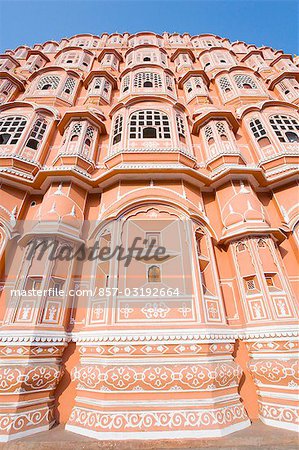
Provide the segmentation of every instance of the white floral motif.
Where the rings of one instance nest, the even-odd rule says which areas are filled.
[[[170,310],[164,302],[160,302],[162,303],[147,303],[143,309],[142,307],[142,312],[146,317],[148,319],[166,318],[166,317]]]

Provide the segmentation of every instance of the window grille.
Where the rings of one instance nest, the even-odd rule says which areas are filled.
[[[299,123],[296,119],[291,116],[283,115],[275,115],[270,118],[270,123],[274,131],[280,142],[284,143],[295,142],[299,142]]]
[[[232,91],[232,87],[227,77],[221,77],[219,81],[219,83],[220,87],[223,92],[227,92]]]
[[[255,290],[256,288],[254,279],[248,279],[247,281],[246,279],[247,289],[250,290]]]
[[[121,141],[121,138],[123,126],[123,117],[120,115],[118,115],[115,120],[114,124],[113,137],[113,145]]]
[[[86,136],[91,139],[93,138],[94,134],[94,128],[90,126],[89,126],[86,131]]]
[[[26,146],[32,149],[37,150],[42,140],[45,133],[47,127],[47,123],[45,119],[41,118],[38,118],[35,123],[32,129],[29,137],[27,141]]]
[[[93,84],[89,86],[89,91],[96,91],[101,89],[102,83],[103,81],[103,77],[98,77],[94,78]]]
[[[122,92],[125,92],[129,90],[130,84],[130,75],[126,75],[128,76],[124,77],[122,87],[123,85],[122,89]]]
[[[168,75],[166,75],[166,88],[171,91],[173,91],[173,82],[172,78]]]
[[[46,90],[50,89],[52,90],[56,90],[58,86],[60,81],[60,77],[59,76],[51,75],[47,75],[49,76],[45,76],[40,79],[37,85],[37,90]]]
[[[154,138],[162,139],[164,138],[168,139],[171,137],[170,132],[170,126],[168,116],[164,113],[160,111],[143,110],[135,113],[131,115],[129,127],[129,136],[131,139]]]
[[[255,138],[258,140],[262,138],[267,136],[266,130],[265,129],[263,125],[259,119],[254,118],[249,122],[250,128]]]
[[[181,115],[177,114],[176,117],[177,130],[178,132],[179,138],[182,138],[184,140],[186,136],[185,126],[183,118]]]
[[[8,145],[17,144],[25,128],[27,122],[26,118],[19,116],[7,116],[0,119],[0,145]]]
[[[213,131],[211,126],[206,126],[204,130],[205,136],[206,141],[210,144],[212,139],[214,141]]]
[[[72,94],[74,90],[76,83],[74,79],[72,78],[67,78],[67,79],[64,86],[63,92],[68,94]]]
[[[7,80],[3,80],[0,86],[0,92],[6,95],[8,95],[14,87],[14,84],[11,82]]]
[[[250,76],[246,75],[235,75],[234,78],[238,87],[238,88],[242,89],[247,86],[249,86],[253,89],[258,89],[258,87],[254,81]]]
[[[223,135],[227,137],[227,134],[226,129],[224,124],[220,122],[217,122],[216,124],[216,128],[218,132],[219,135],[222,136],[223,136]]]
[[[162,80],[160,74],[149,72],[144,72],[140,73],[137,73],[134,78],[134,87],[140,88],[145,87],[162,88]]]

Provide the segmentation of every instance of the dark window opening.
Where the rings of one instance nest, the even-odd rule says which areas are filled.
[[[120,133],[116,135],[115,136],[113,140],[113,145],[121,141],[121,135]]]
[[[30,138],[27,143],[26,145],[29,149],[30,148],[34,150],[37,150],[38,146],[38,141],[36,139]]]
[[[9,140],[11,136],[11,135],[7,133],[4,133],[0,135],[0,145],[2,145],[7,144],[7,143]]]
[[[249,84],[245,84],[247,83],[243,84],[243,88],[246,89],[252,89],[252,86]]]
[[[42,90],[47,90],[51,89],[51,84],[45,84],[42,88]]]
[[[144,62],[148,62],[151,61],[150,57],[144,57],[143,60]]]
[[[143,129],[143,138],[156,138],[157,136],[157,132],[155,128],[151,127],[148,127]]]
[[[293,132],[288,131],[287,133],[286,131],[286,136],[289,142],[293,143],[294,142],[299,142],[299,138],[297,134]]]
[[[144,87],[153,87],[153,83],[150,81],[145,81],[144,83]]]

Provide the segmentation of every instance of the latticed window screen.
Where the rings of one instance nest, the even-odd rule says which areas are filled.
[[[86,131],[86,137],[88,137],[91,141],[94,135],[94,128],[90,126],[89,126]]]
[[[125,92],[129,90],[130,82],[130,75],[128,75],[124,77],[122,87],[123,85],[122,92]]]
[[[6,95],[8,95],[10,93],[14,86],[14,84],[8,80],[3,80],[0,85],[0,92]]]
[[[299,122],[294,118],[290,116],[284,115],[275,115],[270,117],[270,123],[272,127],[280,142],[286,143],[287,142],[299,142]]]
[[[45,119],[43,118],[38,118],[35,123],[32,129],[26,145],[31,148],[36,150],[39,146],[42,140],[45,133],[47,127],[47,123]]]
[[[104,79],[103,77],[95,77],[92,85],[90,85],[89,90],[90,91],[100,90]]]
[[[188,80],[185,84],[186,91],[189,93],[191,93],[193,89],[193,88],[192,84],[190,80]]]
[[[104,80],[103,92],[103,96],[108,97],[111,89],[111,84],[106,80]]]
[[[77,123],[73,124],[73,125],[71,129],[71,137],[76,136],[74,135],[79,135],[82,129],[82,124],[80,123]]]
[[[129,136],[131,139],[154,138],[162,139],[171,137],[170,132],[170,126],[168,116],[164,113],[160,111],[144,110],[143,111],[139,111],[133,114],[130,119],[129,130]]]
[[[68,94],[72,94],[74,90],[76,83],[74,79],[69,77],[66,81],[64,87],[63,91]]]
[[[202,40],[202,45],[205,47],[210,47],[214,45],[215,47],[216,43],[212,40]]]
[[[171,91],[173,91],[173,82],[172,78],[168,75],[166,75],[166,88]]]
[[[16,144],[19,140],[25,128],[27,122],[26,118],[19,116],[7,116],[0,119],[0,145],[8,144],[9,145]]]
[[[232,91],[232,87],[227,77],[221,77],[219,81],[219,83],[220,87],[223,92]]]
[[[200,78],[199,77],[195,77],[194,80],[194,85],[196,89],[202,89],[202,83]]]
[[[284,91],[286,91],[288,89],[285,83],[283,82],[281,82],[278,84],[280,88]]]
[[[122,133],[123,125],[123,117],[120,115],[118,115],[115,120],[114,124],[113,135],[113,145],[119,142],[120,142]]]
[[[185,138],[186,134],[184,121],[182,116],[178,114],[176,116],[176,121],[177,129],[179,136],[180,137]]]
[[[267,136],[266,130],[260,120],[256,118],[253,118],[250,122],[249,124],[250,128],[253,133],[254,137],[258,140],[262,138]]]
[[[255,283],[254,279],[249,279],[247,280],[246,281],[247,289],[250,290],[255,290],[256,286],[255,288]]]
[[[249,86],[253,89],[258,89],[258,86],[250,76],[242,74],[243,75],[235,75],[234,78],[238,87],[238,88],[242,89],[247,86]]]
[[[216,128],[218,133],[220,136],[224,136],[227,137],[227,133],[225,125],[221,122],[217,122],[216,124]]]
[[[210,140],[213,139],[214,139],[212,127],[210,126],[206,126],[204,130],[206,142],[207,140],[208,144]]]
[[[152,87],[157,88],[162,87],[162,80],[160,74],[149,72],[144,72],[140,73],[137,73],[134,78],[134,87],[142,88],[143,87]]]
[[[130,53],[127,58],[127,63],[128,65],[132,63],[133,59],[133,55],[134,54]]]
[[[58,86],[60,81],[60,77],[59,76],[51,75],[47,75],[49,76],[45,76],[40,79],[37,85],[37,90],[45,90],[47,89],[56,90]]]
[[[79,49],[78,53],[71,53],[71,52],[61,55],[61,58],[60,63],[63,64],[77,64],[79,61],[81,56],[79,52],[81,51]]]

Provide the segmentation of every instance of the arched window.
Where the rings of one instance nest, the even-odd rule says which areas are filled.
[[[191,93],[193,89],[192,86],[192,84],[190,80],[188,80],[185,85],[186,87],[186,89],[187,93]]]
[[[56,90],[58,86],[60,81],[60,77],[59,76],[51,75],[46,75],[48,76],[41,77],[39,81],[38,82],[36,89],[39,90]]]
[[[239,89],[258,89],[258,87],[252,78],[251,76],[245,75],[241,74],[243,75],[235,75],[234,78]]]
[[[88,157],[90,156],[90,152],[91,148],[92,140],[94,136],[94,128],[90,126],[88,126],[86,132],[84,141],[83,150],[82,152],[83,156]]]
[[[294,117],[286,115],[275,115],[270,117],[270,123],[272,127],[280,142],[284,143],[288,143],[299,142],[299,122]]]
[[[150,266],[148,270],[148,282],[150,283],[157,282],[161,282],[161,271],[159,266],[153,265],[154,266]]]
[[[212,128],[211,126],[206,126],[204,131],[205,135],[206,143],[207,141],[208,145],[211,145],[215,143],[215,141]]]
[[[177,130],[178,132],[179,140],[184,143],[186,142],[186,137],[185,126],[183,118],[180,114],[177,114],[176,117]]]
[[[82,128],[82,123],[74,123],[72,127],[70,133],[70,140],[71,144],[69,148],[70,153],[74,148],[75,147],[78,140],[79,140],[79,136],[81,132]]]
[[[115,120],[114,124],[113,135],[113,145],[116,144],[121,141],[122,130],[123,126],[123,117],[120,115],[118,115]]]
[[[129,135],[130,139],[156,138],[161,139],[165,138],[168,139],[171,137],[170,132],[170,126],[168,116],[164,113],[160,111],[143,110],[132,114],[130,118],[129,129]]]
[[[166,80],[166,86],[167,90],[171,91],[172,93],[173,89],[173,79],[168,75],[167,74],[165,78]]]
[[[26,118],[19,116],[7,116],[0,119],[0,145],[6,145],[4,144],[10,145],[17,144],[25,128],[27,122]]]
[[[232,87],[230,83],[228,78],[226,77],[221,77],[219,81],[219,83],[220,87],[223,92],[228,93],[232,91]]]
[[[69,95],[73,93],[76,83],[74,79],[69,77],[66,81],[64,86],[63,91],[65,94],[69,94]]]
[[[81,57],[81,55],[80,51],[76,52],[68,52],[61,55],[60,60],[60,64],[66,64],[70,65],[73,64],[73,65],[78,64]]]
[[[133,82],[134,87],[140,88],[145,87],[162,88],[162,82],[161,75],[157,73],[149,72],[140,72],[135,75],[134,80],[134,84]]]
[[[254,136],[261,148],[265,147],[271,144],[271,143],[267,135],[267,133],[264,127],[264,126],[259,119],[255,118],[254,118],[250,121],[249,125],[252,132]]]
[[[122,92],[125,92],[129,90],[130,82],[130,76],[128,75],[124,77],[122,84]]]
[[[221,122],[217,122],[216,124],[216,128],[221,140],[226,141],[228,141],[228,137],[225,125]]]
[[[4,80],[0,81],[0,102],[4,100],[10,94],[14,87],[14,84],[8,80]]]
[[[43,118],[38,118],[35,123],[32,129],[26,144],[26,147],[36,150],[38,149],[41,142],[45,133],[47,127],[47,123],[45,119]]]
[[[89,90],[100,90],[100,89],[102,85],[103,77],[96,77],[94,80],[93,86],[92,87],[91,85]]]

